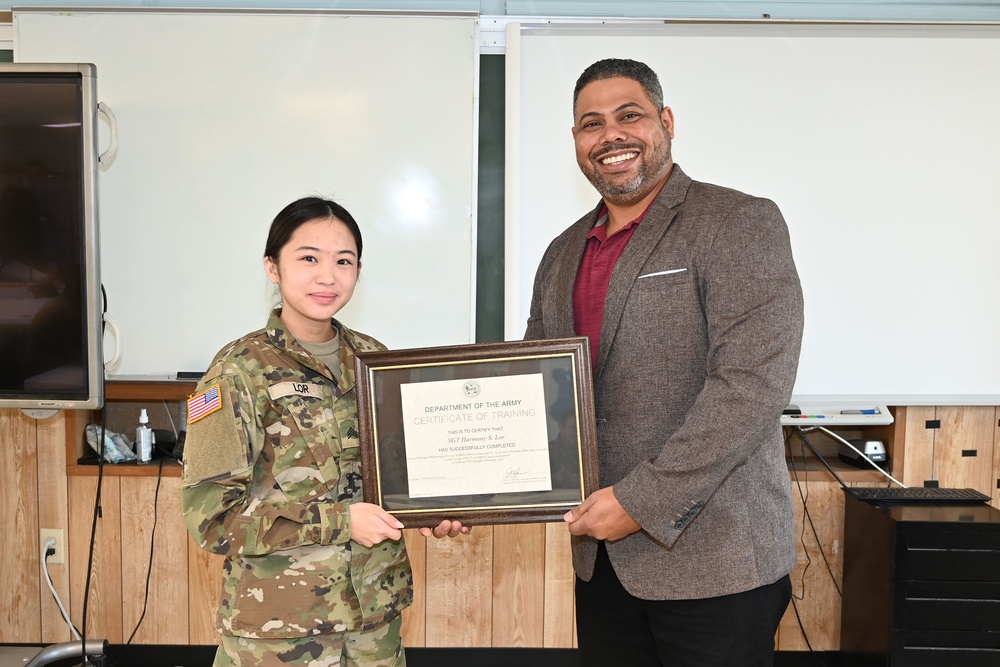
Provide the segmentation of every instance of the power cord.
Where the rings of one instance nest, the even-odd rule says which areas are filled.
[[[98,472],[91,532],[82,611],[81,633],[84,644],[86,646],[87,628],[87,622],[97,527],[98,519],[102,517],[101,495],[103,483],[105,458],[104,453],[106,430],[106,407],[101,405],[101,430],[98,449]],[[103,338],[108,302],[106,290],[102,282],[101,289],[103,307],[101,329]],[[106,371],[102,376],[102,383],[105,383]],[[106,385],[103,389],[102,394],[106,394]],[[85,665],[90,664],[85,659]]]
[[[157,482],[154,497],[153,513],[154,517],[150,538],[149,560],[147,567],[147,572],[145,584],[144,601],[141,615],[126,644],[130,644],[135,636],[144,619],[147,608],[154,552],[155,537],[158,520],[158,499],[161,486],[164,458],[162,455],[159,459],[158,474]]]
[[[178,429],[175,423],[169,406],[166,400],[163,400],[162,402],[166,415],[168,419],[175,438],[179,437]]]
[[[804,542],[804,521],[799,540],[803,547],[803,553],[805,557],[805,563],[800,578],[801,593],[796,595],[793,587],[790,601],[792,605],[800,631],[810,653],[814,652],[798,610],[795,600],[805,600],[805,576],[812,563],[811,558]],[[802,485],[795,463],[795,457],[791,448],[791,431],[785,436],[785,446],[788,453],[788,457],[799,494],[802,501],[803,511],[807,512],[807,504],[808,492],[803,492]]]
[[[106,432],[106,415],[105,406],[101,407],[101,432],[99,440],[97,485],[95,496],[95,500],[89,549],[82,615],[81,634],[84,642],[86,642],[87,621],[96,537],[98,519],[103,517],[101,498],[104,474],[104,448]]]
[[[790,601],[802,637],[813,660],[819,665],[826,665],[825,661],[817,654],[808,637],[798,607],[797,602],[805,600],[805,576],[813,562],[805,542],[806,526],[807,520],[830,578],[840,597],[842,598],[842,591],[838,585],[832,569],[824,551],[809,509],[808,501],[809,497],[808,486],[803,491],[803,482],[799,475],[799,470],[795,463],[796,457],[792,450],[791,438],[793,433],[799,436],[802,442],[820,459],[835,478],[844,486],[845,484],[803,435],[800,428],[795,428],[786,433],[785,443],[792,474],[802,502],[803,512],[803,518],[799,541],[802,546],[806,562],[801,574],[801,593],[796,595],[793,589]],[[809,471],[808,464],[808,458],[803,447],[800,452],[803,463],[803,474],[807,475]]]
[[[143,608],[139,618],[121,653],[114,661],[110,663],[112,667],[121,664],[128,665],[133,663],[129,661],[130,656],[128,648],[131,644],[144,619],[147,608],[154,552],[155,536],[158,519],[158,501],[161,484],[164,459],[161,455],[159,462],[158,476],[154,500],[154,519],[150,539],[149,559],[147,567]]]
[[[804,632],[803,633],[803,639],[804,639],[811,657],[814,662],[822,667],[831,667],[830,663],[829,663],[817,653],[810,643]],[[800,628],[802,628],[803,624],[796,603],[794,595],[791,600],[791,605]],[[839,661],[833,664],[839,665]]]
[[[800,439],[820,461],[843,488],[849,488],[848,484],[837,474],[825,459],[805,436],[804,431],[801,427],[794,427],[794,433],[798,435]],[[805,457],[803,453],[803,461]]]
[[[71,634],[75,639],[80,640],[82,636],[71,620],[55,588],[48,570],[48,557],[54,555],[56,542],[55,538],[50,537],[46,541],[42,548],[41,560],[48,586],[63,618],[69,627]]]
[[[795,429],[799,437],[809,448],[824,464],[828,469],[837,479],[843,488],[848,488],[842,479],[834,473],[832,468],[829,465],[808,440],[802,432],[800,428]],[[819,551],[834,586],[838,594],[842,599],[842,591],[837,582],[824,550],[820,547]],[[818,546],[822,544],[810,513],[803,499],[804,509],[804,516],[807,517],[814,537]],[[805,460],[804,454],[802,459]]]
[[[891,475],[866,456],[851,443],[842,437],[822,426],[818,426],[813,427],[827,434],[853,450],[860,455],[862,460],[866,461],[872,467],[887,478],[901,487],[906,488],[906,485],[896,479]]]
[[[791,469],[802,504],[804,515],[808,510],[808,488],[804,492],[802,482],[799,477],[798,470],[795,463],[795,458],[791,444],[791,432],[785,437],[785,446],[788,453],[788,459],[791,465]],[[805,522],[803,519],[802,529],[799,540],[803,547],[803,551],[805,558],[805,564],[801,576],[802,595],[797,596],[793,593],[793,597],[799,600],[804,600],[805,576],[812,563],[812,560],[807,549],[804,541],[805,527]],[[803,471],[806,475],[808,472],[807,465]],[[804,628],[800,625],[804,637],[805,635]],[[806,461],[803,455],[804,466]]]
[[[784,438],[792,470],[803,506],[803,521],[800,539],[806,559],[806,564],[802,573],[802,592],[799,596],[793,592],[791,602],[802,636],[812,657],[820,664],[825,664],[815,652],[807,636],[796,602],[805,599],[805,575],[812,561],[804,541],[805,525],[807,519],[817,545],[822,545],[808,506],[808,490],[803,491],[802,481],[799,477],[791,445],[791,433]],[[791,430],[823,465],[844,489],[850,489],[849,485],[840,477],[813,445],[805,435],[806,430],[819,430],[855,451],[864,460],[876,470],[901,487],[906,487],[861,452],[852,443],[821,425],[807,428],[795,427]],[[819,551],[834,586],[842,600],[843,594],[824,551],[820,546]],[[808,472],[808,459],[803,448],[801,452],[804,468],[804,472]]]
[[[793,595],[790,601],[803,638],[810,654],[815,654],[815,650],[812,646],[804,629],[804,625],[797,607],[796,600],[800,600],[803,598],[797,598]]]

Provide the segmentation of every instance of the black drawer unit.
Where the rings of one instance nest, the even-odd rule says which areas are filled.
[[[841,619],[841,651],[844,667],[1000,667],[1000,510],[979,502],[966,505],[904,504],[883,504],[857,499],[845,492],[843,595]]]

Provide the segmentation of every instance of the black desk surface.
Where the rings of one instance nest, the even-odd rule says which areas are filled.
[[[1000,510],[984,503],[977,503],[965,505],[897,504],[882,504],[865,501],[898,522],[921,523],[1000,524]]]

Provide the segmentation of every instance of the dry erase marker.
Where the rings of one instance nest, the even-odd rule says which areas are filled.
[[[842,410],[840,414],[847,415],[874,415],[880,413],[878,409],[852,409],[850,410]]]

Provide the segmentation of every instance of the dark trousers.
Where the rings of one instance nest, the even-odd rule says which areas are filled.
[[[774,655],[774,635],[790,599],[791,585],[788,575],[772,584],[741,593],[706,599],[653,601],[636,598],[624,589],[611,566],[603,541],[599,546],[595,571],[590,583],[576,578],[576,600],[578,643],[582,667],[610,666],[647,667],[772,667]]]

